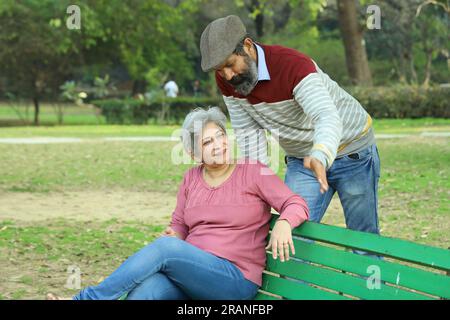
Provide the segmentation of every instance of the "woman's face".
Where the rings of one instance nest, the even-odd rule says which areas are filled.
[[[228,138],[225,132],[218,126],[214,122],[210,122],[205,125],[202,131],[201,139],[200,137],[199,141],[200,145],[200,149],[198,149],[202,151],[202,159],[204,164],[209,165],[215,165],[229,163],[229,157]]]

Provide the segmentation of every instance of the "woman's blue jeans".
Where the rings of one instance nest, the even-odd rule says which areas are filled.
[[[118,299],[126,293],[129,300],[181,300],[192,299],[211,300],[215,299],[226,300],[242,300],[253,299],[257,293],[258,285],[244,278],[242,272],[231,262],[200,249],[178,238],[170,236],[162,236],[130,257],[106,279],[98,285],[85,288],[72,298],[76,300],[103,300]]]

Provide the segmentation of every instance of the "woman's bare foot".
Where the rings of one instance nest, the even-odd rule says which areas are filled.
[[[55,295],[51,293],[48,293],[46,297],[46,300],[71,300],[70,298],[60,297]]]

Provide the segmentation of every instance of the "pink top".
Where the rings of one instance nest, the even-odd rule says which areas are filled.
[[[182,236],[184,240],[201,249],[232,262],[241,270],[245,278],[261,286],[262,282],[262,273],[265,267],[266,257],[265,249],[271,215],[271,207],[281,214],[280,218],[288,221],[293,229],[309,218],[309,212],[306,202],[299,196],[293,193],[271,169],[259,162],[252,164],[239,162],[229,178],[217,187],[210,187],[202,177],[202,165],[192,168],[186,172],[177,196],[177,206],[173,213],[170,227]]]

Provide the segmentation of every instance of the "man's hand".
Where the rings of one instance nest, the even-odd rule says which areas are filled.
[[[268,244],[265,249],[272,248],[272,255],[275,260],[279,254],[280,258],[280,262],[284,262],[284,259],[289,260],[289,248],[291,248],[292,254],[295,254],[295,250],[292,238],[291,226],[287,220],[277,220],[272,230],[271,236]]]
[[[311,170],[314,173],[318,180],[320,185],[320,191],[323,195],[328,189],[328,184],[326,176],[326,171],[322,163],[318,160],[312,157],[308,156],[304,158],[304,167]]]

